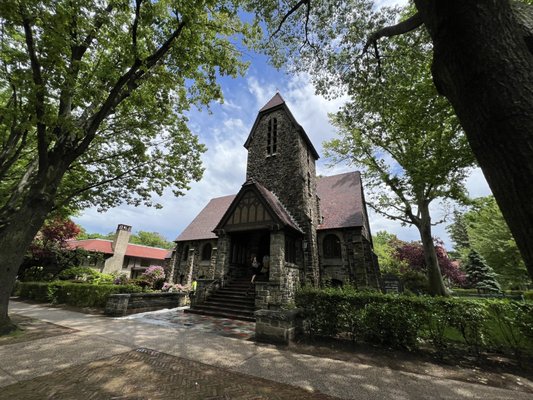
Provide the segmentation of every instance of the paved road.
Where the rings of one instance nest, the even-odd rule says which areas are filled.
[[[211,396],[195,397],[189,394],[190,398],[235,399],[288,399],[309,398],[376,399],[414,400],[419,399],[531,399],[531,394],[405,372],[386,368],[295,353],[275,347],[198,331],[150,325],[136,320],[115,319],[13,301],[9,304],[11,312],[75,329],[79,332],[15,344],[0,346],[0,388],[0,399],[29,398],[76,398],[67,396],[67,377],[75,377],[80,387],[87,373],[105,375],[109,378],[113,366],[133,365],[140,362],[154,374],[172,376],[172,365],[189,365],[188,369],[196,368],[205,385],[211,381],[218,383]],[[131,382],[113,381],[104,384],[96,383],[102,391],[89,393],[77,398],[180,398],[177,393],[186,393],[176,389],[189,387],[187,381],[173,380],[173,395],[158,394],[153,391],[148,395]],[[51,377],[57,381],[65,380],[64,393],[59,386],[41,397],[27,397]],[[109,394],[121,388],[136,388],[134,394],[117,397]],[[240,394],[228,392],[238,386]],[[308,393],[303,398],[297,393]],[[321,397],[312,393],[329,395]],[[147,359],[139,360],[140,354]]]

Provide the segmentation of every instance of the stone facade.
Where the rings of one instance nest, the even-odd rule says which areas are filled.
[[[325,282],[348,283],[361,287],[379,287],[379,270],[373,249],[359,173],[336,175],[320,197],[315,163],[318,155],[303,128],[297,122],[278,93],[259,113],[244,146],[248,151],[246,181],[237,195],[213,199],[177,239],[174,280],[180,282],[184,276],[187,284],[193,274],[198,278],[213,279],[221,283],[247,273],[252,255],[269,265],[267,279],[256,283],[255,308],[275,310],[292,303],[297,289],[304,284],[318,285]],[[213,247],[211,260],[200,260],[202,249],[208,243]]]
[[[315,163],[318,156],[312,145],[305,140],[306,136],[302,129],[296,122],[286,107],[281,107],[259,115],[246,146],[248,151],[247,172],[247,179],[252,179],[260,183],[276,195],[305,233],[305,240],[310,245],[306,252],[305,264],[309,280],[318,283],[318,260],[316,256],[316,230],[318,223],[318,202],[316,194],[316,174]],[[275,153],[269,154],[267,149],[269,130],[272,126],[273,121],[276,121],[277,148]]]

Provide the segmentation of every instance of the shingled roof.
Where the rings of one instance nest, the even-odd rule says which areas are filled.
[[[332,176],[319,178],[317,184],[317,194],[320,199],[320,208],[323,219],[322,223],[318,226],[318,230],[343,228],[359,226],[363,226],[363,212],[364,208],[360,172],[351,172]]]
[[[334,229],[363,226],[363,195],[360,175],[358,171],[331,176],[318,178],[317,193],[320,198],[320,206],[323,222],[318,226],[318,230]],[[212,231],[216,228],[237,195],[230,195],[212,199],[206,206],[177,238],[175,242],[182,241],[210,239],[215,239],[216,235]],[[297,224],[277,197],[271,192],[258,183],[254,183],[265,199],[283,222],[297,230],[301,230]]]
[[[67,246],[71,249],[81,248],[88,251],[95,251],[107,254],[114,254],[111,240],[97,239],[87,239],[83,240],[72,240],[67,242]],[[125,255],[133,257],[160,260],[164,260],[168,252],[167,249],[153,247],[133,244],[128,244],[127,250]]]
[[[236,195],[225,196],[211,199],[209,202],[196,217],[175,240],[176,242],[183,241],[209,239],[214,239],[217,237],[213,232],[213,231],[229,207],[236,196]]]

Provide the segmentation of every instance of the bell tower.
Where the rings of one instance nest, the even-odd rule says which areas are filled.
[[[316,193],[316,174],[315,163],[319,156],[302,126],[297,122],[280,94],[276,93],[272,99],[260,110],[247,140],[244,145],[248,152],[246,179],[258,182],[278,197],[280,201],[305,233],[302,243],[306,275],[306,279],[318,283],[318,264],[316,244],[316,230],[318,223],[318,199]]]

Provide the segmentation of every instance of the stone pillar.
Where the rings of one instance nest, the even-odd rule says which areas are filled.
[[[189,252],[187,260],[187,279],[186,284],[189,285],[192,283],[192,277],[194,272],[195,258],[195,249],[191,247],[190,249],[189,247]]]
[[[216,279],[216,266],[218,249],[217,247],[213,247],[212,249],[210,261],[210,266],[209,270],[211,273],[210,279]]]
[[[230,240],[229,236],[221,233],[218,238],[216,256],[215,274],[214,279],[220,279],[223,286],[225,278],[228,273],[229,269],[229,258]]]

